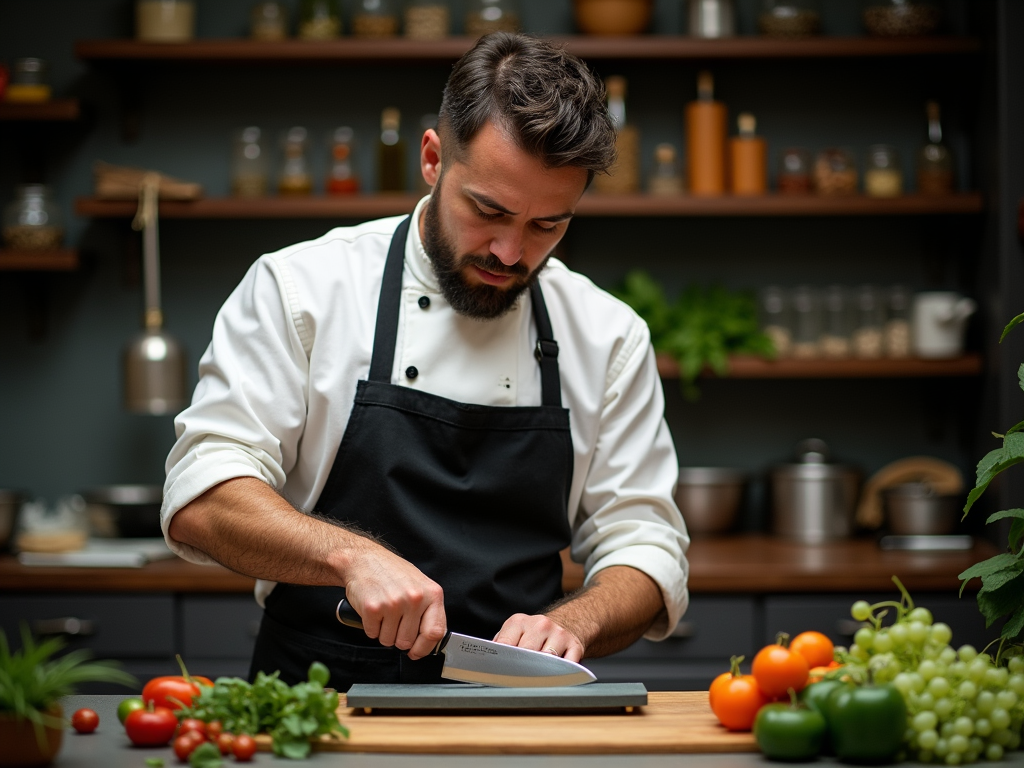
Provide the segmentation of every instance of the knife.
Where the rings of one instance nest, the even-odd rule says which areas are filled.
[[[449,630],[434,649],[432,654],[444,653],[445,661],[441,674],[442,678],[497,687],[552,687],[573,686],[594,682],[597,678],[591,671],[581,665],[552,654],[520,648],[453,632]],[[364,629],[360,616],[346,599],[341,599],[336,610],[337,620],[348,627]]]

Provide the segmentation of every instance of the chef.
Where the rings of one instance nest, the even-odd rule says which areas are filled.
[[[646,326],[631,309],[551,257],[591,179],[614,161],[615,133],[604,104],[603,87],[582,62],[543,40],[500,32],[483,38],[455,65],[444,92],[438,127],[422,134],[421,172],[434,191],[407,216],[339,228],[258,259],[217,315],[192,404],[175,419],[177,441],[168,458],[162,522],[168,544],[187,560],[218,563],[258,579],[255,598],[265,607],[250,673],[279,671],[286,682],[302,680],[314,659],[329,666],[332,686],[345,690],[354,682],[438,682],[443,657],[431,653],[447,629],[576,660],[616,652],[643,636],[657,641],[669,635],[687,606],[686,529],[672,497],[678,463],[663,415],[663,395]],[[572,596],[561,595],[561,549],[586,568],[585,586]],[[340,625],[334,611],[343,596],[360,615],[363,630]]]

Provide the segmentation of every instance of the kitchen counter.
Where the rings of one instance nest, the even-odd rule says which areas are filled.
[[[344,766],[348,768],[474,768],[629,768],[677,768],[683,760],[689,768],[764,768],[769,765],[758,753],[698,754],[588,755],[449,755],[328,753],[322,752],[300,761],[282,761],[260,752],[252,764],[283,766]],[[94,708],[100,716],[100,727],[94,734],[80,735],[70,731],[66,734],[63,749],[54,764],[59,768],[140,768],[147,757],[163,757],[167,766],[179,765],[170,748],[136,748],[131,746],[116,718],[116,706],[125,696],[108,695],[104,696],[71,696],[62,701],[66,714],[82,707]],[[1024,753],[1016,752],[1000,763],[978,763],[989,766],[1024,766]],[[818,765],[837,765],[834,760],[822,759]]]
[[[690,565],[689,588],[693,594],[743,594],[887,591],[893,588],[891,577],[896,574],[911,592],[946,591],[959,589],[958,574],[975,563],[999,552],[993,544],[979,539],[972,550],[964,552],[897,552],[880,550],[873,538],[849,539],[816,546],[806,545],[762,535],[745,535],[693,540],[688,556]],[[200,566],[178,559],[153,562],[139,569],[31,567],[21,565],[13,556],[0,557],[0,591],[243,593],[252,591],[255,581],[218,566]],[[582,585],[582,567],[566,560],[564,586],[568,592]]]

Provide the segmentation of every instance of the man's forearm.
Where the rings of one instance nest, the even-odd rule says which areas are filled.
[[[642,636],[665,607],[660,587],[645,573],[627,566],[613,566],[599,571],[584,589],[547,611],[545,615],[575,635],[585,647],[585,657],[605,656],[626,648]]]

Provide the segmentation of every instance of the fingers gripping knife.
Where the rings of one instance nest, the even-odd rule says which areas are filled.
[[[596,681],[596,676],[581,665],[551,654],[516,647],[448,631],[434,649],[432,654],[444,653],[445,660],[441,675],[443,678],[498,687],[555,687],[579,685]],[[337,620],[347,626],[363,629],[362,619],[346,599],[342,599],[336,610]]]

